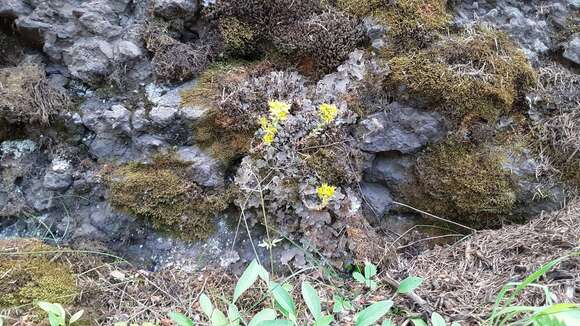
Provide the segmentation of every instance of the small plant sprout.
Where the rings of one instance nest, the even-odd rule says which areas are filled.
[[[326,183],[322,183],[316,190],[318,196],[322,202],[322,205],[325,206],[329,203],[330,199],[334,196],[336,190],[336,186],[331,186]]]
[[[372,290],[374,290],[378,287],[377,282],[372,279],[376,274],[377,273],[377,269],[375,265],[371,263],[367,262],[365,264],[364,271],[364,275],[356,270],[353,274],[354,279],[358,282],[363,284],[367,287]]]
[[[51,326],[63,326],[72,325],[76,322],[83,316],[84,310],[81,310],[72,315],[67,322],[67,314],[64,308],[60,304],[56,303],[51,303],[43,301],[40,301],[36,303],[38,307],[48,313],[48,319]]]
[[[283,239],[279,238],[277,239],[273,239],[270,241],[266,240],[266,239],[257,245],[260,247],[262,247],[268,249],[275,248],[278,243],[283,241]]]
[[[338,113],[338,109],[336,105],[324,103],[319,106],[319,115],[324,124],[328,124],[332,122],[337,117]]]

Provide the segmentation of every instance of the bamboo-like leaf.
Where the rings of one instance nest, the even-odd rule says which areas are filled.
[[[228,307],[228,318],[230,322],[230,326],[240,326],[241,316],[237,307],[233,304],[229,304]]]
[[[406,294],[411,292],[419,286],[423,281],[423,279],[419,277],[409,276],[411,277],[408,277],[402,281],[401,282],[398,289],[397,290],[398,293],[402,294]]]
[[[76,313],[72,315],[69,321],[69,324],[72,324],[79,320],[83,315],[84,314],[84,310],[81,310]]]
[[[171,320],[179,326],[195,326],[194,322],[189,318],[183,314],[178,312],[170,312],[168,315]]]
[[[203,312],[207,317],[209,319],[211,319],[214,309],[214,307],[209,298],[204,292],[200,296],[199,300],[200,306]]]
[[[248,326],[258,326],[260,322],[277,319],[276,318],[277,315],[275,310],[268,308],[266,308],[255,315],[249,323]]]
[[[313,326],[327,326],[331,324],[334,320],[334,317],[330,315],[326,316],[323,316],[316,320]]]
[[[446,323],[444,319],[441,315],[436,312],[433,312],[431,319],[432,326],[446,326]]]
[[[211,322],[212,326],[228,326],[230,323],[228,319],[223,312],[218,309],[214,309],[214,310],[211,317]]]
[[[288,316],[296,316],[296,307],[294,302],[292,298],[288,292],[278,283],[272,282],[271,287],[272,294],[275,300],[285,312],[287,312]]]
[[[305,281],[303,282],[301,287],[302,293],[303,298],[307,306],[315,320],[319,319],[321,316],[321,303],[318,294],[314,288],[309,283]]]
[[[254,259],[248,266],[242,274],[235,287],[233,297],[232,303],[235,303],[243,293],[251,287],[256,281],[260,275],[260,269],[261,267],[259,263]]]
[[[393,305],[393,301],[388,300],[386,301],[382,301],[374,303],[357,314],[355,324],[357,326],[369,326],[374,324],[388,312]]]

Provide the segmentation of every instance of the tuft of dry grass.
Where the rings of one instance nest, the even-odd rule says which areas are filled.
[[[50,86],[45,76],[44,70],[38,65],[27,64],[22,66],[0,69],[0,118],[3,118],[10,122],[34,123],[49,124],[50,120],[58,114],[67,110],[71,104],[69,97],[63,92]]]
[[[580,199],[569,203],[567,208],[551,214],[538,217],[525,225],[510,225],[498,230],[485,230],[452,245],[440,246],[426,251],[415,257],[401,260],[400,265],[393,270],[393,275],[409,274],[422,277],[426,280],[416,293],[424,299],[437,311],[456,320],[465,320],[472,324],[486,318],[500,289],[508,282],[519,282],[536,270],[540,265],[580,249]],[[567,260],[548,273],[540,283],[549,287],[555,296],[556,302],[578,302],[580,283],[580,259],[576,257]],[[526,293],[515,305],[544,305],[544,298],[542,290],[535,289]]]

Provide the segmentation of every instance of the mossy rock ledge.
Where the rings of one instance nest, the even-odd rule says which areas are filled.
[[[196,240],[205,239],[214,232],[214,221],[216,214],[228,208],[231,190],[218,189],[205,189],[192,180],[191,172],[189,163],[178,160],[174,154],[158,154],[153,157],[153,162],[149,164],[133,162],[119,167],[114,170],[109,179],[111,194],[110,201],[114,207],[131,215],[145,220],[161,231],[166,231],[186,240]]]

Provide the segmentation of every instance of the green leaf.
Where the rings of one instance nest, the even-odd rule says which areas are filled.
[[[428,326],[428,325],[424,320],[420,319],[411,319],[411,323],[412,322],[414,326]]]
[[[257,326],[293,326],[294,324],[294,323],[288,320],[271,320],[267,321],[264,321],[259,323]]]
[[[64,324],[64,320],[63,322],[60,317],[52,313],[49,313],[48,316],[49,322],[51,326],[65,326]]]
[[[0,317],[0,326],[4,326],[4,319]]]
[[[410,276],[412,277],[408,277],[401,282],[397,291],[398,293],[402,294],[406,294],[411,292],[415,289],[423,282],[422,278],[418,277]]]
[[[344,298],[340,296],[335,294],[333,297],[334,304],[333,305],[333,312],[335,313],[339,313],[348,310],[352,309],[352,306],[350,302]]]
[[[204,292],[200,296],[199,300],[200,306],[202,310],[209,320],[211,318],[214,308],[214,307],[209,298]]]
[[[393,326],[393,322],[389,319],[390,320],[384,320],[382,324],[380,325],[383,326]]]
[[[230,323],[225,314],[218,309],[214,309],[214,310],[211,317],[211,322],[212,326],[228,326]]]
[[[50,314],[55,314],[53,315],[60,316],[61,314],[59,307],[55,304],[43,301],[39,301],[38,303],[37,301],[37,306],[46,312]]]
[[[80,319],[84,313],[84,310],[81,310],[76,313],[72,315],[69,321],[69,324],[73,324],[74,323]]]
[[[356,319],[355,326],[369,326],[375,323],[381,318],[389,311],[393,304],[392,300],[383,301],[377,302],[366,308],[360,312],[356,315]]]
[[[241,316],[237,307],[233,304],[229,304],[228,307],[228,317],[231,326],[240,326]]]
[[[365,263],[364,273],[366,279],[369,279],[376,275],[377,271],[377,267],[371,263]]]
[[[446,326],[446,323],[444,319],[441,315],[436,312],[433,312],[431,319],[432,326]]]
[[[296,316],[296,307],[294,302],[292,298],[286,290],[278,283],[272,282],[271,285],[271,289],[274,299],[287,314],[290,315]]]
[[[321,306],[320,299],[317,292],[308,282],[304,281],[301,287],[302,295],[307,306],[316,321],[318,319],[321,317]]]
[[[371,290],[375,290],[378,286],[377,282],[373,280],[367,280],[367,284],[366,284]]]
[[[276,319],[277,314],[275,310],[268,308],[266,308],[255,315],[249,323],[248,326],[256,326],[260,323],[264,321],[272,320]]]
[[[254,259],[249,265],[243,273],[237,283],[234,290],[233,299],[232,303],[235,303],[243,293],[251,287],[257,280],[260,274],[260,269],[262,266]]]
[[[316,320],[313,326],[327,326],[331,324],[334,320],[334,317],[330,315],[326,316],[323,316],[317,319]]]
[[[355,280],[361,283],[366,284],[366,279],[361,273],[357,272],[353,272],[353,274],[352,275]]]
[[[455,321],[456,322],[452,322],[451,325],[452,326],[461,326],[461,324],[460,323]]]
[[[154,323],[150,322],[144,322],[140,325],[143,326],[156,326]]]
[[[194,322],[186,316],[184,314],[177,312],[173,311],[168,314],[169,318],[179,326],[195,326]]]

